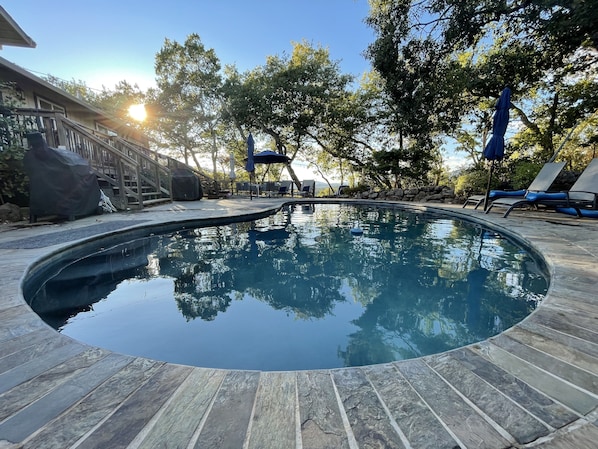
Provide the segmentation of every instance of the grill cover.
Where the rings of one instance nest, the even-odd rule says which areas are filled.
[[[87,160],[75,153],[64,149],[49,147],[40,133],[31,133],[26,135],[30,146],[24,157],[24,166],[30,180],[30,216],[34,222],[36,216],[53,215],[65,216],[71,219],[77,216],[83,216],[97,213],[100,196],[100,191],[98,181]]]
[[[186,200],[193,201],[201,199],[203,195],[203,192],[198,177],[190,170],[181,168],[173,170],[172,175],[172,196],[173,200]]]

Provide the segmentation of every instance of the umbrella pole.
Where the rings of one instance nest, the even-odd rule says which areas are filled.
[[[491,184],[492,175],[493,173],[495,160],[493,159],[490,166],[488,179],[487,186],[484,203],[484,213],[488,208],[489,197]]]
[[[253,174],[253,172],[250,172],[250,179],[249,183],[250,183],[249,187],[250,195],[250,201],[252,201],[252,181],[254,177]]]

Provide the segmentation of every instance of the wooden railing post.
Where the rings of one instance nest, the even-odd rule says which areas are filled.
[[[63,115],[58,113],[54,113],[54,118],[56,125],[57,129],[58,139],[57,146],[62,145],[68,148],[72,151],[74,151],[73,149],[69,148],[66,130],[63,124]]]
[[[143,189],[141,177],[141,168],[139,164],[137,164],[135,168],[137,183],[137,194],[139,206],[139,209],[143,209],[144,206],[143,201]]]

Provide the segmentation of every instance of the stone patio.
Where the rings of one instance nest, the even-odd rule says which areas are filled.
[[[24,273],[39,260],[82,240],[107,233],[159,224],[262,214],[276,210],[289,199],[230,199],[172,203],[135,212],[97,216],[64,223],[21,227],[1,225],[0,234],[0,448],[258,448],[262,449],[375,448],[508,448],[598,448],[598,221],[545,212],[515,211],[506,219],[499,213],[488,214],[454,205],[394,203],[406,208],[441,211],[473,220],[518,237],[543,255],[551,272],[551,287],[540,308],[521,323],[492,339],[442,354],[387,364],[345,369],[287,372],[232,371],[183,366],[119,354],[77,342],[52,330],[23,302],[20,284]]]

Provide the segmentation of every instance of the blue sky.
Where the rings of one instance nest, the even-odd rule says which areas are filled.
[[[36,49],[5,47],[0,52],[1,56],[39,75],[50,74],[66,80],[82,80],[91,88],[111,87],[122,79],[146,89],[154,79],[154,56],[162,48],[165,37],[182,43],[189,34],[198,33],[205,47],[214,49],[222,64],[235,64],[242,72],[264,64],[267,56],[289,54],[292,50],[291,42],[305,41],[328,48],[332,59],[340,62],[342,71],[359,77],[371,67],[362,54],[373,40],[373,32],[363,23],[369,11],[368,0],[174,0],[157,2],[144,0],[58,0],[54,1],[4,0],[3,7],[37,44]]]

